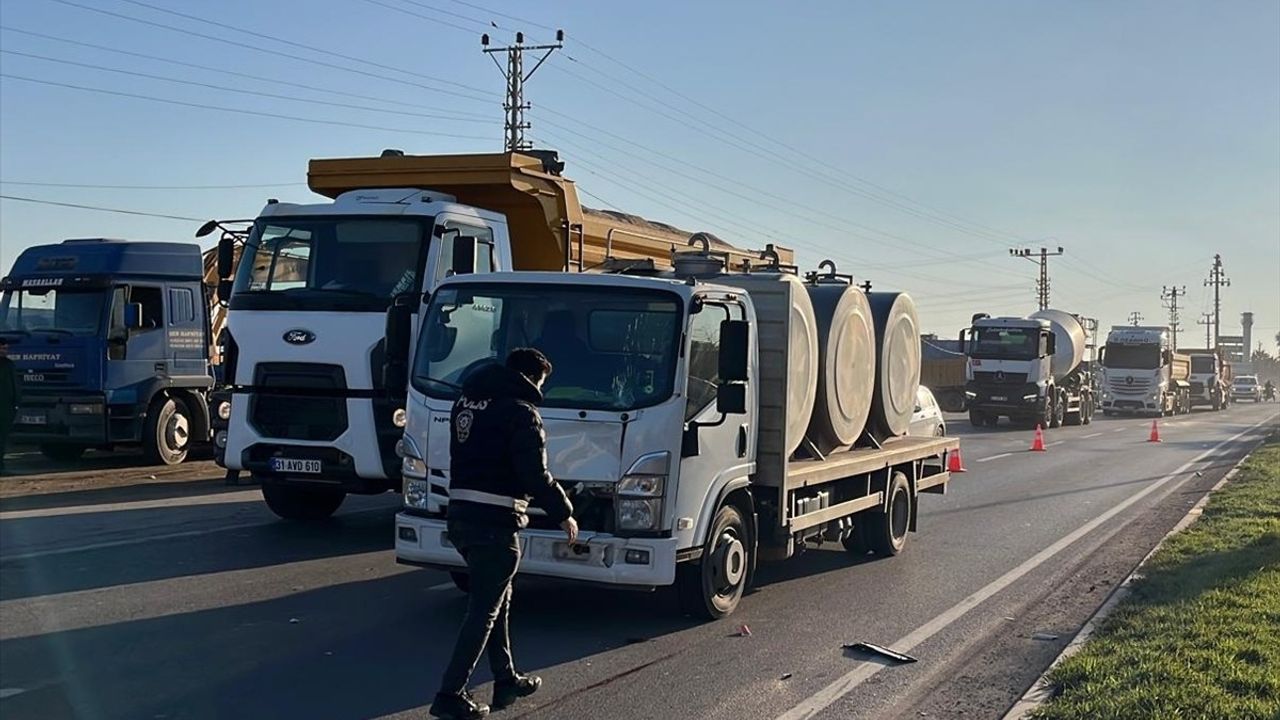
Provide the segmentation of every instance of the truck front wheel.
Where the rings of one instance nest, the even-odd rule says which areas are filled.
[[[716,512],[702,556],[698,561],[685,563],[677,568],[677,587],[682,607],[690,615],[710,620],[720,619],[734,611],[745,589],[752,552],[747,526],[741,511],[733,505],[725,504]]]
[[[912,509],[912,501],[909,482],[902,472],[893,472],[885,491],[888,499],[884,512],[870,512],[866,521],[865,537],[869,546],[875,554],[885,557],[897,555],[904,549],[910,524]]]
[[[147,414],[143,438],[144,452],[150,464],[174,465],[183,462],[186,458],[191,440],[191,419],[186,405],[181,399],[160,397],[153,401]]]
[[[316,521],[328,518],[339,508],[345,498],[345,492],[326,488],[298,487],[267,482],[262,484],[262,493],[265,501],[271,510],[279,517],[287,520]]]
[[[1065,421],[1065,399],[1060,395],[1054,398],[1053,403],[1049,427],[1056,428],[1062,427]]]

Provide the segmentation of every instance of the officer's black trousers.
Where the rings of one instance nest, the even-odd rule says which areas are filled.
[[[449,521],[448,537],[466,561],[470,574],[469,604],[450,662],[444,674],[440,690],[441,694],[460,694],[465,688],[487,644],[490,667],[495,680],[509,680],[516,675],[510,649],[509,616],[512,583],[520,558],[519,538],[514,531],[491,528],[463,522]]]

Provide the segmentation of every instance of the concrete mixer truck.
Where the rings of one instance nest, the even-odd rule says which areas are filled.
[[[1192,363],[1191,356],[1175,351],[1170,328],[1162,326],[1114,326],[1108,335],[1101,359],[1104,374],[1102,406],[1105,415],[1132,414],[1155,416],[1190,413],[1192,401],[1192,386],[1190,382]]]
[[[911,297],[900,293],[868,293],[831,270],[803,280],[774,257],[749,272],[726,272],[726,257],[702,250],[677,256],[673,272],[634,269],[623,273],[499,273],[450,277],[439,284],[424,310],[407,400],[408,422],[401,443],[404,509],[396,518],[395,553],[399,563],[448,570],[461,588],[467,586],[464,563],[447,538],[445,517],[450,499],[450,410],[468,373],[525,344],[545,350],[554,366],[541,402],[549,470],[571,497],[581,532],[575,545],[538,508],[530,508],[530,526],[520,533],[523,550],[519,573],[647,589],[674,585],[686,612],[712,620],[734,611],[760,560],[787,558],[807,543],[838,542],[855,555],[897,555],[917,525],[918,496],[946,490],[948,455],[959,448],[954,438],[906,436],[919,380],[919,330]],[[409,341],[405,330],[394,330],[388,344]],[[520,500],[493,496],[483,500],[500,504]]]
[[[1097,325],[1095,320],[1059,310],[1046,309],[1025,317],[991,317],[984,314],[975,315],[970,328],[961,334],[961,343],[968,358],[966,400],[972,425],[994,427],[1002,415],[1014,423],[1049,428],[1090,423],[1096,407],[1094,391],[1094,335]]]

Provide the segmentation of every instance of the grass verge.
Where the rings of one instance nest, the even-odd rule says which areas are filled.
[[[1049,677],[1061,693],[1031,715],[1037,720],[1193,718],[1275,720],[1280,717],[1280,438],[1275,437],[1250,456],[1234,479],[1212,495],[1199,521],[1169,539],[1148,562],[1126,598],[1079,653],[1064,661]]]

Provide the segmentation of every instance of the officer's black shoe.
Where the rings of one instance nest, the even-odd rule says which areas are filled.
[[[486,717],[490,710],[489,706],[474,701],[469,692],[465,691],[461,695],[438,693],[435,698],[429,710],[429,715],[446,720],[476,720]]]
[[[540,687],[542,682],[540,677],[533,675],[518,675],[511,679],[495,682],[494,686],[492,706],[494,710],[501,710],[513,704],[520,698],[534,694]]]

